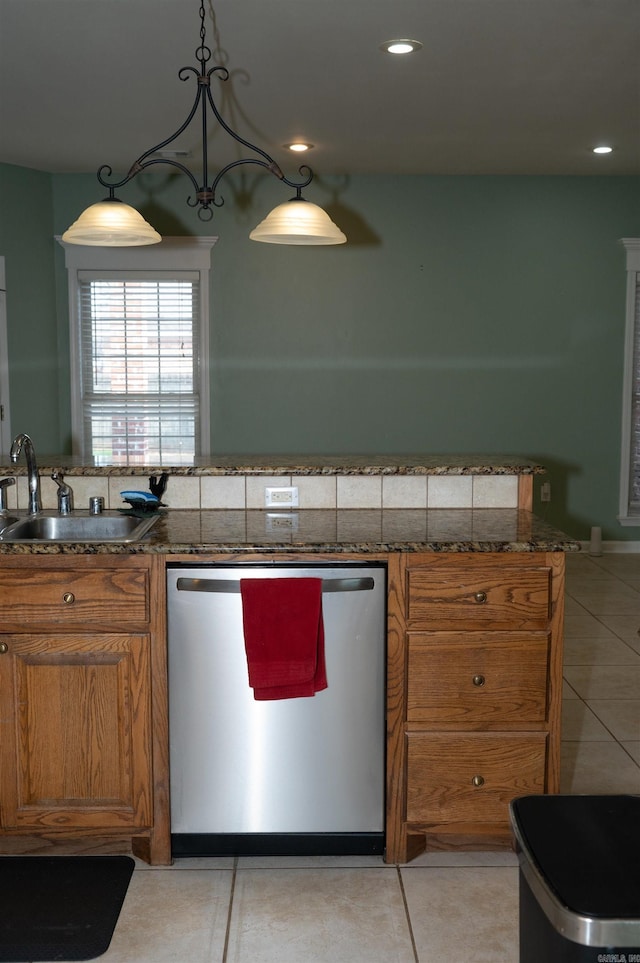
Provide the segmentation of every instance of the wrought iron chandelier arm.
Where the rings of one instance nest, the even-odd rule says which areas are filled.
[[[200,188],[195,178],[187,167],[171,159],[165,158],[155,158],[149,161],[145,160],[151,155],[161,150],[175,140],[191,123],[202,98],[203,87],[199,82],[193,106],[186,119],[175,132],[156,145],[143,152],[134,162],[123,179],[118,182],[105,181],[101,173],[106,172],[106,176],[111,176],[112,170],[109,165],[102,165],[97,174],[99,182],[110,190],[112,197],[114,190],[125,185],[144,169],[153,164],[167,164],[177,167],[190,178],[196,191]],[[193,73],[198,80],[201,76],[194,67],[182,67],[178,74],[180,80],[185,81],[188,73]]]
[[[280,179],[289,186],[297,190],[299,198],[302,189],[310,184],[314,176],[312,169],[307,165],[301,165],[298,169],[299,174],[305,179],[300,183],[296,183],[281,174]]]
[[[262,156],[269,163],[262,166],[274,165],[278,166],[268,153],[245,139],[230,127],[219,112],[214,101],[209,84],[206,88],[206,92],[209,105],[218,122],[229,135],[238,142],[249,149]],[[222,67],[213,67],[208,74],[209,78],[213,72],[219,72],[224,75],[222,79],[227,80],[229,76],[228,70]]]
[[[308,172],[304,181],[298,184],[287,179],[278,164],[267,152],[248,141],[232,129],[225,121],[218,110],[211,94],[210,86],[206,86],[206,90],[208,102],[218,122],[229,135],[239,143],[263,157],[265,161],[260,161],[254,158],[250,158],[236,161],[229,164],[219,172],[214,181],[212,187],[214,193],[217,184],[227,171],[240,164],[253,163],[266,169],[290,187],[300,190],[307,186],[313,180],[313,171],[306,165],[299,167],[299,172],[304,178],[303,171]],[[208,76],[217,71],[225,74],[224,79],[228,79],[228,72],[225,68],[215,67],[210,70]]]
[[[275,175],[278,179],[297,190],[297,196],[300,197],[301,190],[311,182],[313,175],[310,169],[305,165],[299,169],[301,174],[304,169],[309,170],[309,176],[302,183],[297,184],[287,179],[284,175],[275,161],[271,160],[260,160],[256,158],[244,158],[229,163],[218,172],[211,186],[211,193],[215,197],[216,189],[219,182],[229,171],[236,167],[251,164],[261,167],[266,170]],[[222,200],[218,202],[214,201],[218,207],[224,203]]]
[[[183,163],[171,158],[153,158],[142,163],[136,161],[137,167],[135,173],[138,173],[153,165],[168,165],[176,168],[186,175],[191,181],[197,193],[200,189],[197,180],[189,169]],[[131,174],[132,178],[136,174]]]

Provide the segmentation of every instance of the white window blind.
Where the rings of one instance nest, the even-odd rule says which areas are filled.
[[[200,435],[199,358],[200,333],[199,274],[187,272],[136,275],[128,272],[80,272],[78,276],[82,438],[82,449],[92,455],[96,464],[192,464],[197,453]]]
[[[211,237],[164,237],[159,244],[132,248],[105,248],[67,244],[58,238],[64,250],[69,284],[71,434],[73,454],[95,464],[176,466],[193,464],[195,458],[210,453],[209,292],[211,250],[218,238]]]

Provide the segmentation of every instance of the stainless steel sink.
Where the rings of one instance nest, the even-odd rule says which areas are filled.
[[[42,512],[16,519],[6,527],[0,529],[0,542],[70,542],[74,543],[113,542],[125,543],[140,540],[152,527],[160,516],[154,515],[143,518],[123,514],[116,511],[105,511],[97,515],[91,515],[87,512],[78,511],[68,515],[60,515],[53,512]]]
[[[5,529],[10,525],[18,521],[18,516],[8,514],[0,511],[0,532]]]

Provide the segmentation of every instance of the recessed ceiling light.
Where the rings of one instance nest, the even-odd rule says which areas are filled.
[[[418,40],[404,39],[395,39],[386,42],[380,45],[380,49],[388,53],[400,55],[409,54],[417,51],[422,48],[422,44]]]
[[[304,152],[313,148],[313,144],[307,142],[303,142],[298,142],[288,143],[283,146],[292,151],[297,152]]]
[[[602,145],[601,146],[597,146],[593,148],[593,152],[597,154],[607,154],[611,153],[614,149],[610,146]]]

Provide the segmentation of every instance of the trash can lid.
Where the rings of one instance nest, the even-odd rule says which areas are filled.
[[[512,824],[518,845],[520,864],[525,876],[539,896],[541,883],[556,906],[564,907],[565,912],[551,919],[548,900],[539,900],[547,915],[560,931],[566,930],[569,937],[586,945],[601,945],[585,938],[585,933],[597,932],[610,937],[614,933],[607,930],[607,921],[626,921],[616,928],[617,935],[624,931],[627,947],[640,942],[640,796],[628,795],[595,796],[587,795],[523,796],[513,801],[510,807]],[[574,925],[568,917],[573,914],[585,920],[602,921],[602,925]]]

